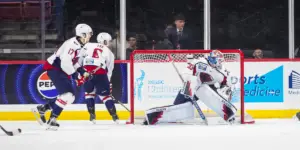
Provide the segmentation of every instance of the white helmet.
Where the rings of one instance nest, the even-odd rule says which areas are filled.
[[[111,35],[105,32],[102,32],[98,34],[97,38],[97,42],[104,45],[109,46],[110,42],[112,39]]]
[[[84,38],[86,44],[89,40],[89,39],[93,34],[92,28],[88,25],[86,24],[78,24],[75,29],[76,35],[77,36],[82,37],[80,38]]]

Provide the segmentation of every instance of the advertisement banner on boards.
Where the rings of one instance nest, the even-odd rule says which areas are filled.
[[[262,63],[248,62],[250,63],[245,63],[244,78],[244,84],[245,102],[254,103],[263,103],[261,102],[270,103],[279,103],[284,101],[284,96],[283,79],[284,67],[283,65],[279,63],[267,62]]]
[[[298,81],[300,69],[289,70],[289,76],[286,72],[290,65],[296,67],[299,63],[289,64],[291,63],[273,62],[245,62],[244,81],[244,87],[245,101],[246,103],[261,104],[269,103],[270,104],[280,104],[292,97],[290,95],[298,95],[297,91],[300,91]],[[171,63],[165,62],[158,65],[155,63],[136,63],[135,66],[134,76],[135,84],[134,94],[135,98],[135,103],[138,107],[151,106],[159,106],[172,104],[178,92],[183,86],[179,77]],[[228,69],[234,79],[234,92],[233,101],[238,103],[240,91],[240,67],[235,64],[228,65]],[[184,63],[176,63],[176,64],[180,71],[184,74]],[[294,81],[291,83],[288,96],[287,90],[288,76]]]
[[[42,104],[46,102],[50,99],[56,99],[57,93],[55,87],[49,78],[47,74],[43,69],[43,65],[39,64],[36,65],[32,64],[22,64],[18,65],[0,65],[0,104]],[[115,64],[115,65],[111,81],[113,85],[113,96],[124,103],[127,103],[127,67],[127,63],[123,64]],[[77,104],[85,103],[84,94],[84,90],[83,86],[77,88],[75,81],[72,79],[73,87],[76,92],[76,98],[74,103]],[[102,103],[98,97],[96,100],[97,103]]]

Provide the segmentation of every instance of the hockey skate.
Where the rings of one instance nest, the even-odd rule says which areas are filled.
[[[91,113],[90,114],[90,121],[94,124],[96,124],[96,118],[95,114]]]
[[[116,114],[112,115],[112,117],[113,121],[117,124],[119,124],[119,116],[118,118],[117,114]]]
[[[235,116],[234,115],[226,121],[230,124],[231,124],[231,125],[235,123]]]
[[[149,125],[147,119],[146,121],[146,117],[142,123],[142,125]]]
[[[51,130],[56,131],[60,125],[58,124],[55,117],[52,117],[48,120],[47,125],[46,131],[47,130]]]
[[[39,105],[35,108],[32,108],[32,111],[39,124],[42,125],[45,123],[46,123],[46,121],[45,114],[47,110],[50,110],[46,108],[48,107],[46,106],[47,104],[45,105]]]
[[[119,124],[119,118],[116,112],[116,108],[114,107],[110,109],[108,109],[108,110],[111,116],[112,116],[112,120],[117,124]]]
[[[87,107],[88,109],[88,111],[90,115],[90,121],[94,124],[96,124],[96,120],[95,109],[94,107]]]
[[[293,116],[293,120],[294,119],[298,121],[300,121],[300,112],[297,112],[299,113],[295,113],[297,114]]]

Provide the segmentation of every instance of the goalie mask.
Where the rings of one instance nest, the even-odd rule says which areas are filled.
[[[214,50],[211,52],[210,53],[207,58],[209,63],[212,67],[218,68],[222,68],[222,63],[225,61],[224,58],[223,54],[219,51],[218,50]]]

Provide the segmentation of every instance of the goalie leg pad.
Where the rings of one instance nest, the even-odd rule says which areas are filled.
[[[180,121],[194,118],[194,110],[193,106],[191,102],[187,102],[182,104],[176,105],[172,105],[168,106],[158,107],[150,109],[145,112],[146,118],[147,121],[149,125],[152,125],[162,123],[167,123]]]
[[[191,102],[191,97],[182,93],[181,90],[180,90],[177,95],[173,104],[175,105],[182,104],[187,102]]]
[[[199,99],[201,101],[208,107],[218,114],[221,117],[225,120],[232,119],[234,116],[236,112],[235,108],[231,105],[229,105],[230,103],[216,91],[212,89],[212,88],[205,84],[204,84],[200,86],[195,93],[196,95]]]

